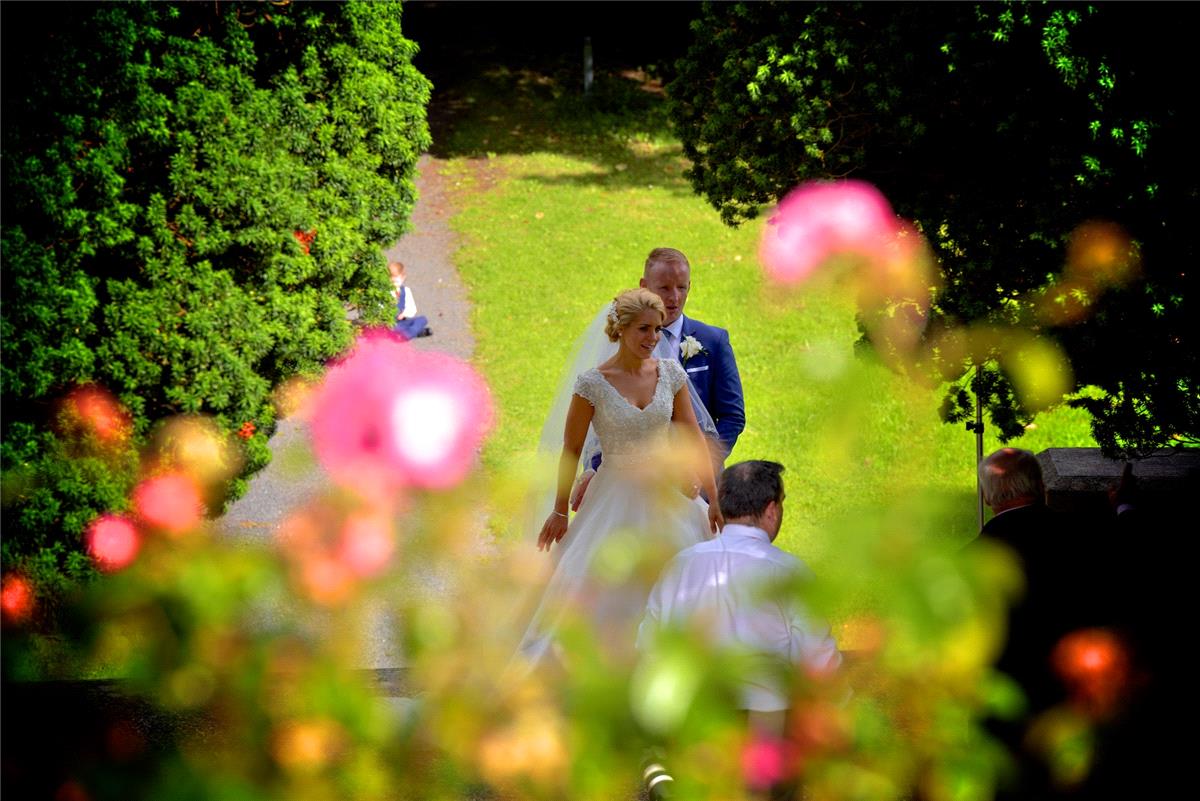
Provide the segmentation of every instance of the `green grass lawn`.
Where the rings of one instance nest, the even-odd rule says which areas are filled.
[[[769,458],[787,465],[788,505],[780,545],[807,559],[816,569],[837,555],[839,545],[826,535],[831,521],[853,515],[856,509],[884,507],[907,494],[932,493],[947,501],[937,534],[957,543],[975,534],[974,435],[939,420],[940,392],[917,387],[855,352],[856,331],[853,310],[834,287],[787,293],[765,282],[756,258],[758,225],[729,229],[682,177],[687,164],[662,117],[661,99],[631,86],[608,84],[593,108],[562,92],[551,78],[500,70],[486,76],[459,97],[467,109],[440,146],[460,210],[452,222],[464,243],[455,260],[470,290],[477,343],[476,360],[492,386],[499,408],[498,426],[484,453],[487,468],[501,470],[532,450],[574,341],[596,312],[620,290],[636,285],[646,253],[655,246],[679,247],[692,260],[693,288],[687,307],[688,315],[729,329],[745,389],[747,427],[730,459]],[[1093,446],[1085,413],[1062,409],[1043,415],[1017,444],[1036,451],[1052,446]],[[987,437],[986,450],[997,448],[995,436]]]

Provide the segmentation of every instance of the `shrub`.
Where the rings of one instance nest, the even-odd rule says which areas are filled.
[[[983,4],[706,3],[669,91],[671,117],[692,165],[686,176],[731,225],[752,219],[802,181],[852,177],[874,183],[930,240],[943,272],[926,331],[931,354],[920,373],[951,382],[946,399],[947,420],[959,423],[974,412],[966,387],[979,397],[1003,439],[1021,435],[1037,408],[1022,403],[1000,347],[982,348],[982,356],[943,360],[936,342],[946,331],[963,326],[1018,328],[1062,349],[1074,371],[1069,402],[1090,412],[1095,439],[1110,455],[1129,455],[1200,441],[1200,365],[1191,335],[1195,287],[1196,238],[1182,235],[1200,211],[1195,124],[1173,79],[1187,70],[1187,30],[1121,4]]]
[[[155,420],[180,413],[209,415],[228,432],[242,431],[243,468],[230,493],[270,460],[266,442],[276,423],[269,393],[285,377],[313,371],[350,342],[349,304],[368,322],[384,320],[390,308],[382,250],[404,231],[415,197],[413,173],[418,155],[430,142],[424,113],[431,85],[411,64],[417,46],[402,37],[399,4],[120,4],[77,5],[68,13],[33,4],[5,10],[2,165],[4,206],[2,354],[5,566],[51,548],[65,562],[90,518],[122,503],[136,477],[136,450],[144,445]],[[90,382],[110,388],[131,413],[131,435],[117,453],[80,455],[78,442],[52,427],[54,402],[73,386]]]

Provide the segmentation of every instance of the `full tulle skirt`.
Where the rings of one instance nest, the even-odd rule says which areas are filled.
[[[561,655],[560,636],[567,627],[583,632],[611,657],[618,660],[633,654],[636,633],[650,590],[665,564],[681,550],[710,537],[705,500],[688,498],[654,472],[653,466],[607,457],[588,486],[584,500],[560,543],[554,546],[551,556],[557,563],[519,649],[530,664]]]

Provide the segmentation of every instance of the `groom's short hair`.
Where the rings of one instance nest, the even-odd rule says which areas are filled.
[[[690,272],[690,265],[685,255],[680,251],[676,249],[662,247],[653,249],[649,254],[645,262],[644,269],[644,276],[648,275],[654,266],[658,264],[668,264],[680,266]]]
[[[734,519],[760,516],[771,502],[780,502],[783,497],[783,484],[781,475],[785,468],[779,463],[762,460],[739,462],[727,468],[722,474],[718,494],[719,509],[725,518]]]

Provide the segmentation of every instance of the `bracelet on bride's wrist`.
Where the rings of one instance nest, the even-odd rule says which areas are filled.
[[[568,515],[565,513],[559,512],[556,510],[552,510],[550,514],[561,517],[564,519],[568,519]]]

